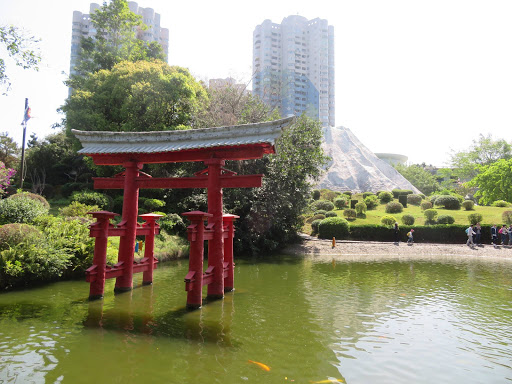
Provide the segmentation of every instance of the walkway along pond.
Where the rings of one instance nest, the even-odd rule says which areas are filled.
[[[235,272],[236,290],[194,311],[185,310],[183,277],[188,269],[188,261],[161,263],[154,273],[154,285],[142,286],[142,275],[136,275],[135,290],[114,295],[114,280],[107,280],[104,300],[88,301],[88,285],[85,281],[62,282],[35,289],[0,294],[0,383],[83,383],[87,382],[158,383],[299,383],[322,382],[329,379],[350,383],[502,383],[512,380],[512,263],[508,260],[481,260],[477,258],[444,258],[440,261],[391,258],[381,261],[335,261],[317,262],[307,258],[283,256],[264,260],[238,260]]]

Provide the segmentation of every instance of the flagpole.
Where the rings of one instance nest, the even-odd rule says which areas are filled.
[[[22,145],[21,162],[21,166],[20,187],[21,191],[23,189],[24,175],[24,164],[25,150],[25,146],[26,130],[27,120],[26,116],[28,108],[28,98],[26,98],[25,101],[25,110],[24,108],[25,114],[24,119],[22,124],[23,126],[23,134]]]

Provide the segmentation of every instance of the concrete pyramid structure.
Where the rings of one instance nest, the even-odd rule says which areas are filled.
[[[380,159],[362,144],[359,140],[347,127],[329,127],[324,129],[324,140],[323,147],[326,154],[332,159],[329,163],[325,172],[315,187],[319,189],[325,188],[335,191],[370,192],[375,192],[383,190],[391,191],[393,189],[408,189],[420,194],[420,191],[415,187],[388,163]]]

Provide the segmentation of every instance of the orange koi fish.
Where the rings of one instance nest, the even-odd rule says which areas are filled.
[[[251,360],[248,360],[248,362],[254,364],[258,366],[263,370],[268,371],[270,371],[271,368],[265,364]]]

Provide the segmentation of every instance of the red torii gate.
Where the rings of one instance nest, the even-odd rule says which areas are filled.
[[[188,230],[191,243],[191,253],[189,271],[185,280],[188,293],[187,307],[200,307],[202,303],[202,285],[208,285],[208,298],[223,298],[225,290],[233,290],[233,260],[232,256],[233,222],[236,216],[223,214],[222,188],[260,187],[263,175],[240,175],[223,168],[226,160],[240,160],[257,159],[275,151],[274,143],[284,128],[292,124],[294,116],[276,121],[245,125],[178,131],[140,132],[122,132],[72,131],[84,147],[78,152],[91,157],[96,165],[122,165],[126,170],[112,178],[94,178],[94,189],[124,189],[122,220],[115,229],[108,221],[117,214],[107,212],[94,212],[97,222],[91,226],[91,236],[96,237],[94,265],[87,271],[87,281],[91,282],[90,299],[103,297],[105,278],[116,278],[115,292],[132,290],[134,272],[144,271],[143,284],[152,283],[152,271],[157,261],[153,255],[153,249],[147,245],[142,263],[134,263],[134,256],[136,235],[146,235],[147,242],[151,242],[158,230],[157,215],[140,215],[147,223],[141,227],[137,223],[139,189],[150,188],[207,188],[208,202],[208,213],[200,212],[184,213],[193,222]],[[140,171],[145,164],[201,161],[208,167],[191,177],[171,178],[154,178]],[[118,263],[112,267],[105,266],[107,236],[120,236]],[[202,273],[203,240],[209,240],[208,270]],[[203,223],[207,218],[208,226],[204,228]],[[225,237],[229,240],[224,244]]]

